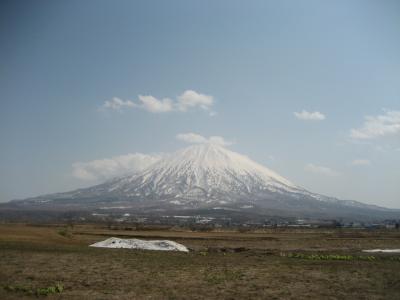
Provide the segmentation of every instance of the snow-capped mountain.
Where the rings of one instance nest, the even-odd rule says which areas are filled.
[[[166,155],[143,171],[110,180],[102,184],[69,192],[42,196],[14,202],[19,205],[43,207],[61,207],[69,209],[78,209],[82,207],[97,209],[155,210],[162,211],[171,210],[218,209],[260,213],[264,214],[302,216],[323,216],[327,217],[354,214],[370,215],[374,212],[390,212],[391,210],[354,201],[344,201],[310,192],[294,184],[284,177],[244,156],[212,143],[205,143],[188,147],[171,154]]]
[[[97,187],[102,193],[107,192],[115,193],[129,197],[138,197],[145,198],[150,196],[162,200],[175,199],[180,199],[182,204],[192,201],[201,203],[222,202],[233,202],[252,197],[265,191],[278,192],[306,192],[278,174],[256,163],[247,157],[228,150],[220,146],[210,143],[189,147],[167,156],[142,172],[121,178],[118,178]],[[177,200],[173,202],[178,204]]]

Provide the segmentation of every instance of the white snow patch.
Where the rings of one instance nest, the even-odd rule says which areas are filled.
[[[173,200],[169,202],[172,204],[178,205],[182,205],[182,203],[178,200]]]
[[[214,207],[211,209],[218,210],[224,210],[231,211],[235,211],[235,209],[227,207]]]
[[[168,240],[151,240],[151,241],[136,239],[123,239],[112,237],[103,241],[92,244],[90,247],[109,248],[120,248],[135,249],[150,250],[169,251],[173,251],[190,252],[184,245]]]
[[[101,207],[99,208],[103,210],[108,209],[122,209],[131,208],[131,206],[112,206],[108,207]]]
[[[246,209],[252,208],[255,206],[251,205],[244,205],[239,208]]]
[[[362,252],[373,253],[400,253],[400,249],[372,249],[368,250],[362,250]]]
[[[45,200],[36,200],[37,203],[44,203],[52,201],[50,200],[52,199],[47,199]]]

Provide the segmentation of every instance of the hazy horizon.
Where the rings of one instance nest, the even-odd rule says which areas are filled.
[[[396,1],[337,1],[330,3],[310,0],[301,2],[289,1],[204,1],[200,2],[188,1],[120,1],[116,4],[109,1],[42,1],[34,3],[23,1],[3,1],[0,5],[0,36],[3,46],[0,52],[0,136],[2,143],[0,154],[0,202],[87,187],[134,169],[140,170],[163,154],[197,143],[212,142],[244,155],[277,172],[297,185],[320,194],[393,208],[400,208],[400,3]]]

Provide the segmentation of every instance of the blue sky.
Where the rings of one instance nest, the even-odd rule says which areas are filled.
[[[194,133],[205,137],[216,136],[235,142],[228,148],[246,155],[274,170],[299,185],[313,191],[328,195],[391,207],[400,207],[400,2],[395,0],[281,1],[1,1],[0,3],[0,201],[68,190],[91,185],[105,178],[111,163],[114,169],[129,157],[138,165],[140,159],[176,150],[187,145],[176,135]]]

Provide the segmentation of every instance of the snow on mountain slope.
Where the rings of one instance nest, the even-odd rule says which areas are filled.
[[[308,193],[276,173],[244,156],[211,143],[192,146],[168,155],[142,172],[121,178],[117,178],[98,187],[104,191],[122,194],[133,197],[146,197],[151,195],[155,197],[168,199],[175,198],[181,198],[189,200],[210,201],[218,200],[232,202],[244,197],[249,197],[267,190],[273,192]]]

